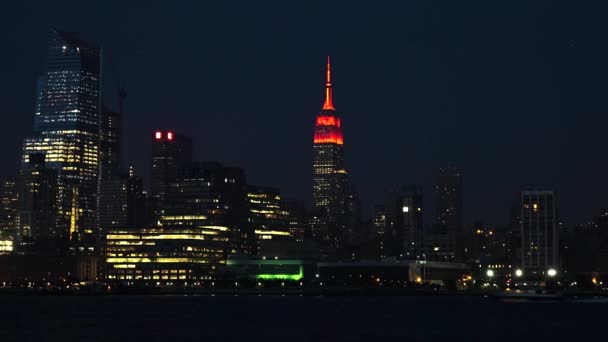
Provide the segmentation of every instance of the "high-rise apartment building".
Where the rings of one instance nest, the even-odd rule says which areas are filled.
[[[528,189],[521,192],[518,197],[518,212],[516,212],[515,225],[519,228],[518,237],[521,243],[518,253],[517,266],[523,268],[524,272],[528,271],[532,272],[543,273],[552,268],[558,268],[559,264],[558,255],[558,223],[557,200],[555,191],[547,189]]]
[[[444,229],[451,231],[461,231],[463,226],[463,218],[462,214],[463,196],[462,191],[463,187],[462,182],[462,172],[457,167],[449,166],[446,168],[441,168],[437,174],[435,186],[435,199],[436,223]]]
[[[440,168],[435,181],[435,221],[432,229],[425,234],[425,257],[432,260],[447,261],[463,261],[466,244],[466,236],[463,225],[463,190],[462,171],[456,167],[451,165],[444,168]]]
[[[33,154],[45,154],[45,166],[57,171],[57,196],[56,233],[59,238],[79,244],[86,241],[95,242],[96,197],[98,181],[99,123],[101,83],[101,50],[98,46],[82,40],[72,33],[60,32],[52,29],[49,37],[46,70],[39,80],[34,123],[34,134],[24,140],[22,165],[26,169],[30,163],[29,156]]]

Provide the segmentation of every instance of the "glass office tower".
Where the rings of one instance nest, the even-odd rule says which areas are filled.
[[[29,165],[29,155],[41,153],[45,155],[46,166],[57,170],[57,193],[56,238],[65,241],[71,241],[79,246],[88,245],[84,241],[94,242],[97,180],[98,173],[99,119],[101,88],[101,49],[97,46],[79,39],[75,34],[62,32],[52,29],[49,37],[46,70],[39,80],[34,123],[34,131],[32,137],[24,139],[22,165]]]

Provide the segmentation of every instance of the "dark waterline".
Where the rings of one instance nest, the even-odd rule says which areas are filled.
[[[320,297],[190,296],[110,296],[88,297],[2,296],[0,341],[21,341],[160,340],[265,341],[273,340],[294,341],[377,341],[383,339],[408,338],[416,340],[494,340],[546,338],[560,339],[603,336],[605,305],[592,303],[547,302],[505,303],[482,297],[342,297],[324,298]]]

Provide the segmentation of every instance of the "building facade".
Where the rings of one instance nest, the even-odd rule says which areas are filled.
[[[523,268],[524,272],[528,271],[536,273],[543,273],[552,268],[558,268],[559,264],[558,253],[558,225],[557,200],[555,191],[548,189],[528,189],[520,192],[518,202],[519,214],[515,219],[519,229],[519,236],[521,243],[517,262],[519,267]]]
[[[17,239],[19,230],[18,209],[19,198],[17,177],[6,178],[1,184],[0,193],[0,239],[13,241]]]
[[[167,199],[170,183],[175,180],[179,167],[192,161],[192,140],[190,137],[168,131],[155,131],[152,144],[151,195],[157,208],[161,208]]]
[[[422,253],[423,233],[423,196],[422,187],[418,186],[403,186],[397,191],[388,192],[385,205],[386,211],[386,228],[390,235],[390,244],[392,248],[392,255],[407,259],[415,259]]]
[[[132,167],[128,174],[117,174],[109,176],[101,183],[99,195],[99,201],[100,203],[98,211],[99,223],[101,231],[113,228],[137,228],[146,227],[152,224],[148,206],[147,195],[144,191],[143,186],[143,179],[135,174]]]
[[[315,215],[320,222],[317,226],[317,231],[313,233],[320,242],[328,255],[334,254],[344,246],[347,235],[347,200],[348,178],[344,160],[344,141],[341,120],[333,104],[330,61],[328,56],[324,104],[315,121],[313,147],[313,204],[316,211]]]
[[[57,171],[57,199],[56,232],[61,238],[78,244],[87,243],[93,244],[95,239],[96,199],[98,176],[99,119],[101,87],[101,49],[95,45],[80,39],[74,34],[51,30],[49,38],[47,63],[45,72],[39,80],[34,123],[34,135],[24,140],[22,165],[26,167],[30,164],[29,155],[44,153],[46,166]]]
[[[247,185],[248,223],[255,234],[258,254],[264,254],[264,248],[267,243],[280,243],[285,240],[292,240],[290,225],[290,214],[283,206],[279,189],[270,187]]]
[[[18,254],[58,254],[65,246],[60,234],[57,230],[56,220],[57,208],[57,170],[45,166],[45,154],[30,154],[28,158],[28,164],[23,166],[20,173],[19,188],[20,195],[18,208],[19,222],[19,231],[16,248]]]
[[[457,167],[451,166],[440,169],[436,177],[435,189],[436,223],[450,231],[461,231],[463,226],[463,218],[462,214],[463,196],[462,191],[463,187],[462,182],[462,172]]]
[[[163,227],[171,227],[223,226],[228,227],[231,235],[226,250],[231,254],[249,254],[254,250],[255,242],[254,232],[247,221],[248,215],[246,192],[246,177],[244,172],[241,168],[228,167],[212,162],[192,162],[179,168],[175,178],[169,185],[166,199],[160,208],[158,220]]]
[[[226,263],[226,249],[230,235],[229,228],[224,226],[208,225],[199,226],[139,228],[135,229],[109,229],[106,240],[106,261],[107,277],[110,282],[121,281],[147,281],[156,283],[197,282],[212,281],[218,268]]]
[[[444,168],[440,168],[436,176],[435,187],[435,221],[425,238],[425,256],[433,260],[442,261],[462,261],[464,257],[464,252],[466,248],[466,234],[463,224],[463,175],[461,170],[457,167],[451,165]]]

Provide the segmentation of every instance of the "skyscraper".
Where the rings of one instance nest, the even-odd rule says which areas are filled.
[[[551,268],[556,268],[558,265],[558,229],[557,204],[556,195],[553,190],[543,189],[528,189],[521,192],[519,196],[518,203],[519,210],[515,218],[515,224],[519,226],[519,230],[518,234],[521,242],[521,247],[519,250],[518,266],[522,267],[524,272],[528,271],[542,273],[546,272]]]
[[[372,230],[370,235],[371,241],[376,245],[377,249],[377,256],[382,257],[386,256],[385,245],[386,241],[387,219],[387,211],[385,205],[377,204],[372,207]]]
[[[444,229],[455,232],[462,230],[462,172],[457,167],[449,166],[446,168],[440,168],[436,178],[435,190],[436,218],[436,223]]]
[[[57,204],[56,227],[57,235],[64,240],[71,240],[76,243],[94,238],[97,183],[98,171],[99,121],[101,82],[101,49],[97,46],[79,39],[75,34],[62,32],[53,29],[50,33],[48,45],[48,55],[45,73],[39,78],[34,125],[34,135],[24,140],[22,166],[28,167],[30,154],[45,154],[45,166],[57,170]]]
[[[463,261],[466,242],[463,224],[462,207],[463,203],[462,182],[462,173],[460,169],[454,166],[450,165],[448,167],[440,168],[436,176],[435,189],[435,221],[432,229],[425,234],[425,257],[433,260],[450,261]]]
[[[346,191],[348,184],[348,177],[344,161],[344,143],[341,120],[337,113],[333,104],[332,94],[331,71],[330,60],[328,56],[325,91],[325,99],[322,109],[317,116],[315,121],[313,147],[313,200],[314,208],[321,222],[318,226],[321,231],[314,233],[329,249],[337,250],[343,247],[345,238],[346,212]]]
[[[7,239],[16,240],[18,235],[19,222],[18,217],[18,206],[19,198],[17,181],[12,177],[4,180],[0,185],[0,239]]]
[[[105,109],[101,113],[99,137],[99,178],[102,180],[116,174],[120,171],[121,153],[121,137],[122,133],[121,128],[122,113]]]
[[[175,179],[179,167],[192,161],[192,141],[190,137],[168,131],[167,132],[157,131],[154,136],[152,147],[151,193],[157,208],[161,208],[167,196],[169,185]],[[162,214],[158,211],[157,215]]]
[[[137,228],[146,227],[150,222],[148,218],[146,195],[143,189],[143,181],[141,177],[136,176],[132,167],[128,174],[119,174],[113,175],[103,181],[100,187],[100,204],[98,210],[99,224],[103,232],[112,228]]]
[[[386,223],[387,231],[390,235],[388,241],[393,240],[391,246],[393,255],[400,254],[403,258],[414,259],[422,253],[423,227],[423,194],[421,186],[403,186],[397,191],[392,191],[387,195],[386,204]]]
[[[124,183],[128,176],[121,173],[120,165],[121,161],[121,123],[122,113],[108,110],[104,108],[101,113],[100,121],[99,142],[99,167],[97,201],[97,217],[96,221],[99,237],[103,239],[105,235],[105,230],[116,225],[110,223],[121,221],[117,217],[109,216],[119,212],[118,208],[122,205],[117,199],[118,192],[120,192],[121,184]],[[112,206],[116,209],[111,210]]]
[[[20,173],[19,190],[20,194],[18,207],[19,225],[18,252],[24,254],[40,253],[45,254],[54,254],[63,247],[63,241],[59,240],[60,235],[56,228],[57,181],[57,170],[46,167],[44,154],[30,154],[28,159],[29,163],[23,166]]]
[[[158,219],[163,227],[198,227],[215,225],[229,227],[223,234],[230,234],[228,250],[229,253],[246,253],[252,249],[255,242],[254,232],[249,229],[250,226],[247,221],[248,213],[246,194],[246,177],[243,169],[232,167],[226,167],[218,163],[208,162],[191,162],[178,168],[175,176],[167,188],[167,196],[159,210],[161,214]]]

